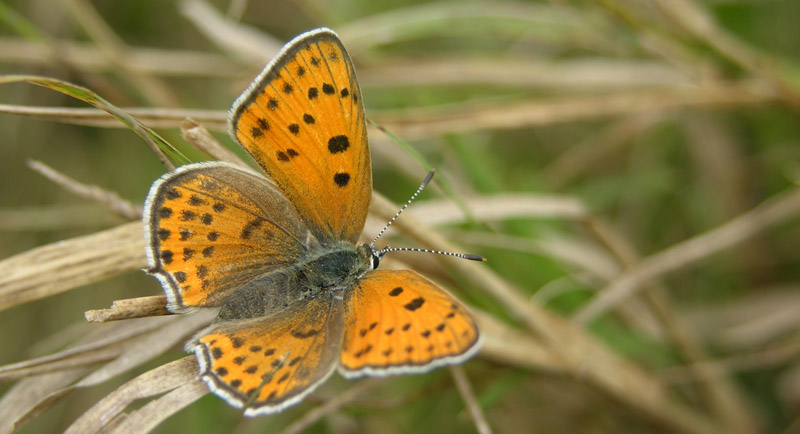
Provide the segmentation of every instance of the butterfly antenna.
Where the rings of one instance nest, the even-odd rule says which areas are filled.
[[[432,179],[435,173],[435,169],[432,169],[427,175],[419,187],[416,191],[411,197],[400,209],[394,216],[378,234],[375,238],[370,244],[370,247],[373,247],[378,240],[393,223],[399,216],[410,204],[424,189],[428,185]]]
[[[486,259],[481,256],[477,255],[457,253],[415,248],[391,248],[387,246],[387,247],[376,252],[377,258],[381,258],[386,254],[390,252],[403,251],[407,251],[431,253],[471,260],[480,261],[486,261]],[[400,215],[423,190],[430,182],[435,174],[435,170],[431,170],[416,191],[411,197],[400,209],[395,215],[378,234],[370,245],[372,249],[374,245],[378,240]]]

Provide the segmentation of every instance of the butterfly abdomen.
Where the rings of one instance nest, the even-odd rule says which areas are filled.
[[[291,304],[316,295],[307,286],[299,284],[303,277],[300,267],[290,267],[283,270],[272,272],[256,278],[244,284],[226,299],[215,321],[239,320],[267,316],[273,313],[282,311]]]

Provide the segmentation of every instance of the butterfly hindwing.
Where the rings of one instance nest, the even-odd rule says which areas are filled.
[[[457,300],[435,284],[413,271],[407,270],[377,270],[369,273],[356,285],[346,299],[346,318],[345,333],[340,362],[340,372],[346,377],[357,377],[363,375],[386,375],[400,373],[425,372],[437,366],[461,362],[475,353],[479,345],[479,333],[473,318]]]
[[[260,175],[224,163],[200,163],[180,167],[176,172],[166,175],[154,184],[148,196],[145,219],[148,230],[148,251],[149,271],[157,276],[166,290],[170,311],[177,312],[193,307],[220,306],[232,292],[248,281],[273,269],[297,262],[315,242],[287,200],[276,187]]]
[[[201,376],[215,393],[223,397],[233,406],[246,409],[244,414],[251,416],[276,412],[299,401],[321,383],[335,370],[338,360],[343,330],[342,298],[324,294],[301,303],[295,303],[276,314],[238,321],[225,321],[212,325],[187,344],[187,349],[194,350],[201,368]]]
[[[231,134],[282,189],[311,231],[322,243],[338,240],[356,241],[362,230],[372,189],[372,178],[365,120],[361,96],[352,62],[337,35],[329,29],[319,29],[299,36],[289,43],[233,105],[230,115]]]

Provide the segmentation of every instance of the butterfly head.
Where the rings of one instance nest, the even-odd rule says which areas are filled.
[[[367,244],[363,244],[357,247],[358,253],[361,259],[362,263],[366,264],[369,268],[365,271],[370,271],[378,268],[381,260],[385,254],[385,252],[378,250],[374,249],[371,245]]]

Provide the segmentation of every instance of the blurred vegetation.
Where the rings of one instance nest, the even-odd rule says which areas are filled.
[[[489,258],[483,266],[529,305],[518,309],[467,267],[422,256],[402,258],[443,283],[486,316],[534,341],[549,358],[526,362],[498,350],[509,342],[494,335],[487,351],[463,366],[476,400],[493,432],[800,432],[800,189],[800,70],[798,66],[800,1],[784,0],[413,1],[164,1],[13,0],[0,3],[0,74],[40,74],[84,86],[137,116],[194,161],[210,158],[183,141],[178,124],[189,115],[242,157],[225,132],[226,109],[285,41],[310,28],[329,26],[340,34],[355,61],[368,117],[410,144],[437,170],[438,187],[427,190],[409,212],[466,251]],[[20,83],[0,85],[0,256],[10,259],[0,263],[0,360],[2,432],[21,415],[8,413],[8,398],[19,375],[8,365],[62,350],[105,325],[85,323],[84,311],[108,307],[114,300],[162,294],[159,285],[130,262],[129,270],[19,302],[7,291],[18,267],[9,261],[34,249],[115,227],[131,220],[109,212],[104,204],[74,195],[27,166],[35,159],[78,181],[101,187],[138,206],[165,168],[140,137],[82,102],[41,87]],[[367,384],[361,394],[316,420],[312,410],[360,384],[335,377],[301,404],[274,416],[249,419],[210,394],[161,423],[157,432],[273,432],[310,419],[306,432],[473,432],[478,428],[447,368],[421,376],[404,376]],[[96,402],[136,376],[183,356],[180,342],[170,350],[94,386],[75,390],[33,415],[19,432],[62,432]],[[370,129],[375,190],[396,202],[405,202],[427,169],[378,129]],[[614,389],[615,376],[627,376],[591,350],[625,359],[635,374],[658,385],[659,391]],[[643,402],[656,395],[675,406],[661,411]],[[79,378],[103,363],[97,360],[80,367]],[[405,238],[389,240],[393,246],[414,244]],[[445,212],[434,204],[459,204]]]

